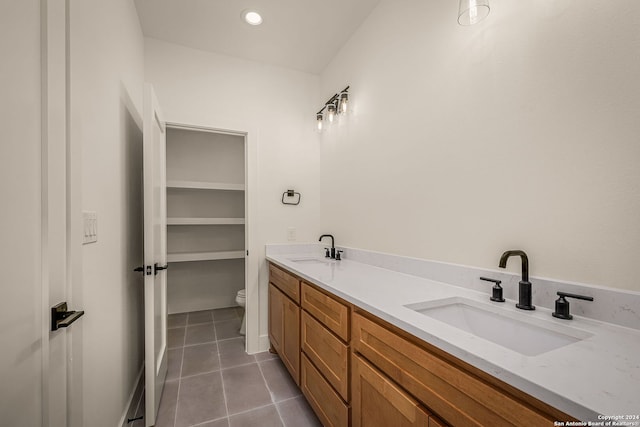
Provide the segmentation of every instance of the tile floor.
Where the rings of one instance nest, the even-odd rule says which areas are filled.
[[[238,334],[241,321],[242,309],[238,307],[170,315],[168,335],[168,369],[167,378],[158,414],[157,427],[243,427],[256,426],[265,427],[278,426],[293,427],[322,426],[278,357],[267,352],[251,355],[246,354],[244,348],[244,337]],[[142,421],[136,421],[132,427],[144,426]],[[143,408],[138,408],[138,414],[143,414]]]

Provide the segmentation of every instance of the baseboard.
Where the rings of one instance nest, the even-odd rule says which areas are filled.
[[[270,343],[268,335],[262,335],[257,337],[257,341],[249,342],[247,344],[247,350],[248,354],[254,354],[266,351],[270,348]]]
[[[131,392],[126,406],[117,427],[130,427],[129,419],[135,418],[135,415],[140,404],[144,389],[144,363],[140,370],[133,388]]]

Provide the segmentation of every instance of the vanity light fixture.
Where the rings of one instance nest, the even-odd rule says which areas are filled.
[[[489,0],[460,0],[459,4],[458,21],[459,25],[465,26],[474,25],[487,17],[490,11]]]
[[[262,24],[263,20],[262,16],[256,11],[254,10],[244,10],[242,13],[242,17],[245,22],[250,25],[255,26]]]
[[[324,118],[326,117],[329,123],[333,122],[337,114],[343,115],[348,111],[349,97],[348,93],[349,87],[348,86],[340,92],[333,95],[316,114],[317,130],[322,132],[324,125]]]

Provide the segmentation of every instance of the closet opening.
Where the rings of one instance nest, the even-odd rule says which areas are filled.
[[[237,307],[247,283],[248,228],[247,207],[247,134],[170,123],[166,123],[166,150],[167,256],[169,267],[167,274],[167,314],[174,314],[233,307]],[[238,309],[241,319],[245,317],[244,307]]]

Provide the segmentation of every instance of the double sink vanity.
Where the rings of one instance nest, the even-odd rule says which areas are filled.
[[[483,292],[402,272],[402,268],[382,268],[373,262],[357,262],[348,256],[357,250],[346,250],[343,261],[325,258],[321,247],[312,245],[288,246],[268,245],[269,277],[269,337],[272,345],[320,419],[325,426],[435,426],[568,425],[572,422],[599,423],[612,416],[627,417],[630,425],[640,425],[636,417],[640,411],[640,335],[639,330],[577,316],[572,321],[553,318],[550,307],[529,311],[519,310],[511,300],[499,304],[489,299],[490,292]]]

